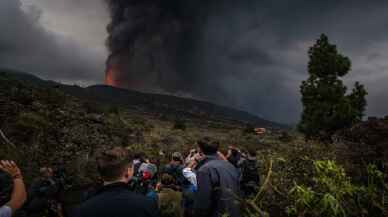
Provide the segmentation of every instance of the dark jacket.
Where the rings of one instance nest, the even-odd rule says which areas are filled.
[[[181,217],[183,216],[182,203],[182,193],[173,189],[173,188],[166,187],[162,187],[162,190],[158,193],[159,201],[159,206],[161,217]]]
[[[103,187],[98,191],[96,195],[84,203],[80,206],[79,215],[81,217],[129,217],[127,216],[136,217],[159,217],[158,208],[157,204],[153,202],[144,196],[139,194],[134,193],[129,190],[127,184],[123,183],[115,183]]]
[[[53,179],[49,178],[47,179],[43,178],[39,178],[34,180],[28,192],[29,197],[27,202],[25,206],[25,209],[29,216],[33,217],[46,215],[47,216],[56,216],[56,210],[58,205],[59,187]]]
[[[183,188],[185,185],[189,185],[190,183],[183,175],[183,171],[184,167],[183,165],[179,165],[171,164],[172,163],[165,165],[162,170],[162,173],[166,173],[174,177],[177,185]]]
[[[195,201],[194,208],[195,216],[208,217],[218,217],[225,213],[226,213],[231,217],[240,217],[240,205],[239,201],[240,197],[239,188],[239,174],[236,168],[230,162],[219,159],[215,156],[208,156],[197,170],[197,175],[198,189],[195,195]]]

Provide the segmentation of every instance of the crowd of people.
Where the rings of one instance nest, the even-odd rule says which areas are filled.
[[[49,167],[41,167],[40,172],[41,176],[32,182],[27,191],[23,181],[23,177],[20,170],[13,161],[0,161],[0,182],[1,191],[0,202],[0,217],[10,217],[19,209],[24,211],[25,216],[68,217],[107,217],[111,216],[120,217],[128,216],[139,217],[219,217],[225,214],[231,217],[241,217],[241,200],[255,195],[260,182],[259,167],[256,157],[256,150],[242,151],[231,145],[225,155],[219,151],[219,142],[209,138],[205,138],[197,142],[197,148],[191,150],[185,158],[180,152],[172,152],[169,164],[161,165],[141,153],[132,155],[126,148],[118,147],[99,153],[96,157],[97,170],[103,182],[100,187],[84,192],[80,203],[70,208],[66,207],[58,198],[59,192],[63,191],[64,174]],[[13,186],[8,194],[5,186]]]

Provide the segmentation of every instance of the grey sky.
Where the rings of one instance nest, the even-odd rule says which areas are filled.
[[[43,78],[55,80],[63,82],[84,85],[99,83],[103,80],[106,55],[106,50],[104,44],[104,38],[106,37],[105,28],[109,20],[107,12],[103,3],[96,0],[87,2],[94,7],[87,7],[86,1],[66,0],[2,0],[0,3],[0,26],[3,31],[0,37],[0,67],[13,68],[21,70],[35,74]]]
[[[375,0],[369,1],[352,1],[348,0],[336,1],[296,0],[290,1],[275,0],[257,2],[255,15],[239,10],[222,10],[211,18],[208,23],[205,36],[210,46],[205,50],[210,59],[216,57],[215,64],[219,65],[208,69],[231,70],[219,79],[227,100],[222,100],[209,96],[209,100],[244,109],[268,119],[283,122],[297,122],[301,108],[299,92],[300,81],[307,77],[307,50],[322,33],[327,34],[332,42],[336,44],[342,53],[350,57],[352,61],[352,72],[346,77],[346,83],[350,85],[356,81],[365,84],[369,93],[368,100],[368,115],[388,115],[388,39],[387,35],[388,23],[388,2]],[[0,27],[4,30],[0,36],[0,67],[14,68],[31,72],[44,78],[65,82],[85,85],[103,82],[105,60],[107,55],[104,43],[107,36],[106,26],[109,21],[109,15],[103,0],[0,0]],[[228,44],[225,56],[219,55],[218,44],[223,41]]]

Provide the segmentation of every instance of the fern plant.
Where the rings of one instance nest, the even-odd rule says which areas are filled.
[[[368,165],[367,170],[367,182],[363,184],[354,185],[346,174],[344,168],[337,165],[334,161],[327,160],[325,161],[314,161],[314,174],[312,186],[308,186],[300,185],[296,183],[289,193],[291,205],[287,207],[287,212],[289,216],[295,216],[299,217],[310,216],[335,217],[360,216],[384,216],[384,197],[382,193],[384,182],[383,173],[377,169],[376,165]]]

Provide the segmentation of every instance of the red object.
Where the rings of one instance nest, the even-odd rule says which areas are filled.
[[[143,171],[143,180],[147,180],[152,178],[150,177],[152,177],[150,172],[146,171]]]

